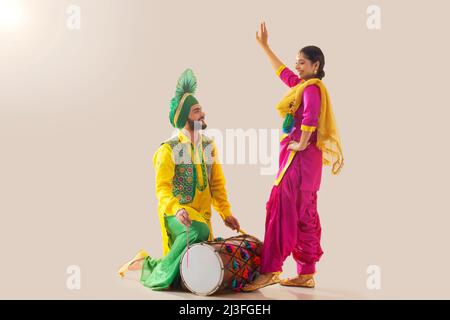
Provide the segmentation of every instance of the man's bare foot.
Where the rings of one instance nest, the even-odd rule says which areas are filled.
[[[140,250],[135,256],[133,259],[121,266],[119,270],[118,271],[119,276],[123,278],[125,275],[126,271],[130,271],[129,270],[133,271],[138,270],[142,268],[144,259],[149,256],[147,252],[144,250]]]
[[[128,270],[133,271],[137,271],[142,269],[144,258],[136,260],[135,261],[131,263],[128,267]]]

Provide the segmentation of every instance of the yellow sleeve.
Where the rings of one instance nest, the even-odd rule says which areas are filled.
[[[226,182],[222,169],[222,167],[218,160],[216,151],[216,147],[214,143],[213,155],[214,153],[214,161],[212,167],[210,183],[210,187],[212,195],[212,204],[214,208],[219,214],[224,221],[228,216],[233,216],[230,207],[230,203],[229,203],[225,186]]]
[[[314,126],[301,125],[301,131],[314,132],[316,129],[316,127]]]
[[[154,156],[154,165],[156,173],[156,195],[158,199],[159,203],[159,207],[161,211],[167,215],[173,215],[179,210],[183,208],[179,203],[178,199],[174,197],[172,192],[173,182],[172,182],[175,171],[175,166],[174,162],[172,158],[172,150],[169,145],[163,144],[157,151]]]
[[[282,72],[286,67],[285,65],[281,65],[276,71],[276,74],[279,78]]]

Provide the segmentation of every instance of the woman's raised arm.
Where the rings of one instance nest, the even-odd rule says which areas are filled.
[[[265,22],[260,23],[260,30],[256,32],[256,39],[258,43],[261,47],[268,58],[272,66],[275,71],[279,70],[280,67],[284,65],[283,63],[276,55],[271,49],[268,44],[268,34]]]
[[[261,47],[266,55],[276,74],[284,83],[290,87],[293,87],[298,84],[300,80],[297,75],[285,66],[285,65],[277,56],[271,49],[268,43],[268,32],[264,21],[260,25],[260,30],[256,32],[256,39],[258,43]]]

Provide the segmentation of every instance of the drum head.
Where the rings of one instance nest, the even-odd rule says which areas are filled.
[[[180,271],[182,280],[187,288],[193,293],[201,295],[210,295],[219,289],[223,279],[223,263],[219,255],[215,251],[213,247],[205,243],[193,244],[189,249],[189,256],[187,256],[187,250],[180,261]]]

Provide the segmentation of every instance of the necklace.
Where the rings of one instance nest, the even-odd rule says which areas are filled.
[[[202,183],[201,187],[198,182],[198,178],[197,165],[195,161],[193,161],[194,171],[194,178],[197,183],[196,182],[196,187],[199,191],[203,191],[206,189],[207,185],[207,172],[206,167],[203,156],[202,148],[197,148],[197,154],[199,159],[201,159],[200,162],[201,169],[202,175]],[[191,143],[191,156],[192,155],[194,155],[194,159],[195,158],[195,154],[193,145]],[[192,156],[191,157],[192,160]]]

